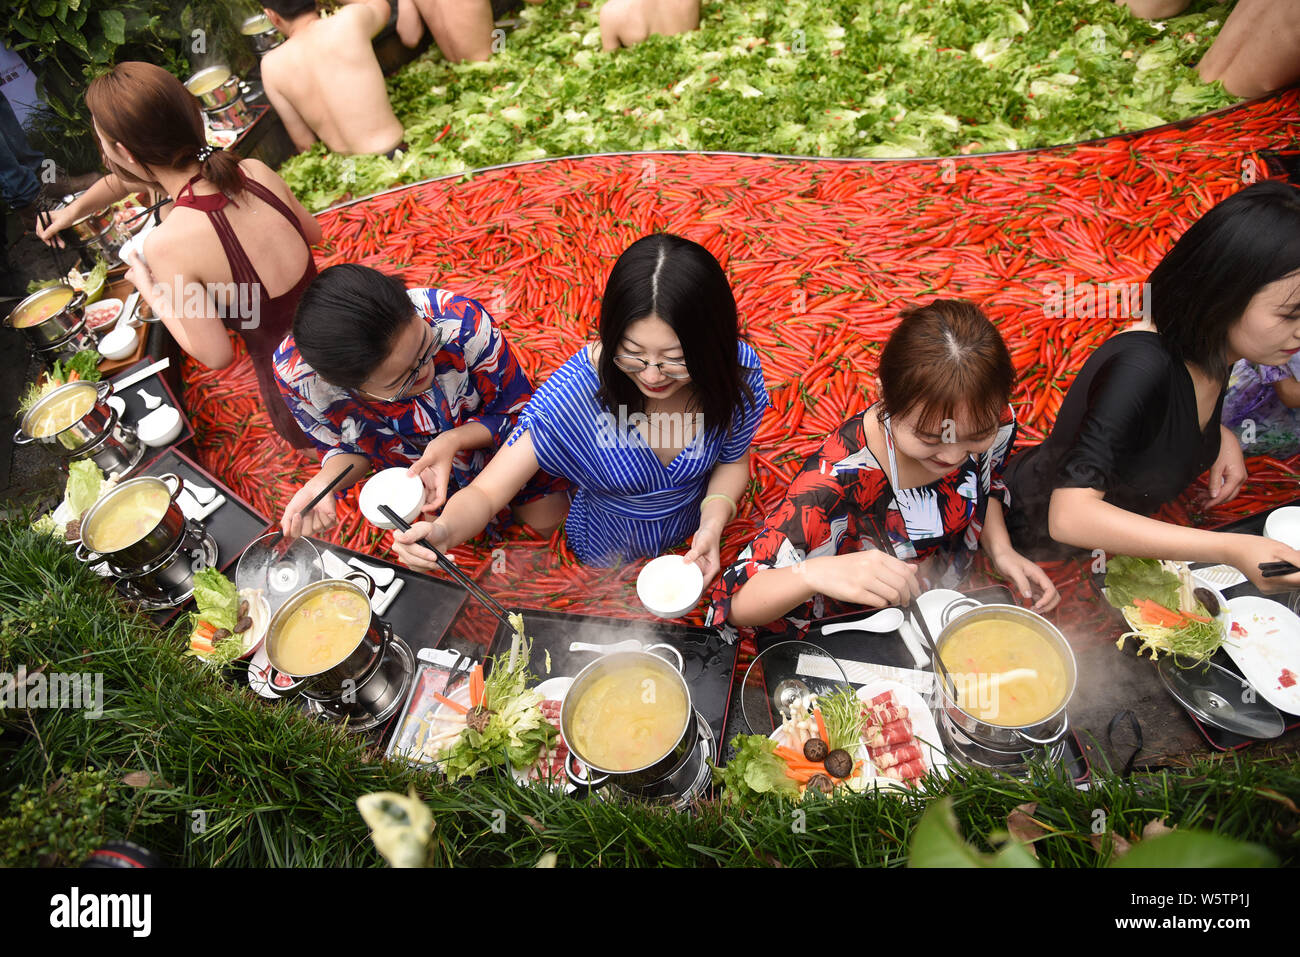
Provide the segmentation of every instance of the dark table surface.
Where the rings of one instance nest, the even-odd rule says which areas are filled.
[[[1115,742],[1108,741],[1107,730],[1116,714],[1130,710],[1139,722],[1144,745],[1136,764],[1181,763],[1193,756],[1247,743],[1225,735],[1206,736],[1188,714],[1167,692],[1151,660],[1136,657],[1134,642],[1119,650],[1114,642],[1126,627],[1116,609],[1091,633],[1065,632],[1078,662],[1079,680],[1068,713],[1094,773],[1123,766],[1133,750],[1129,734],[1117,734]],[[745,666],[735,667],[737,646],[725,644],[715,630],[651,620],[605,619],[524,609],[529,634],[537,641],[533,670],[542,676],[545,650],[552,653],[552,674],[575,674],[589,657],[570,653],[567,646],[578,630],[596,629],[614,640],[632,636],[669,641],[688,655],[687,676],[698,706],[716,735],[720,752],[736,734],[748,733],[737,699]],[[318,543],[345,558],[354,554],[369,564],[390,566],[406,584],[384,616],[415,651],[429,646],[482,653],[501,643],[504,628],[457,584],[333,545]],[[807,637],[837,656],[899,667],[914,667],[897,633],[879,636],[849,633],[823,639],[815,624]],[[236,509],[221,509],[213,517],[214,534],[228,511],[240,526],[226,530],[241,540],[224,543],[221,565],[236,557],[238,546],[255,537],[257,517]],[[171,452],[145,468],[149,473],[179,463],[219,485],[191,462]],[[1227,526],[1224,530],[1261,534],[1266,515],[1261,514]],[[1300,729],[1292,729],[1269,746],[1293,751],[1300,748]],[[1227,598],[1259,593],[1248,583],[1223,591]],[[1005,589],[971,592],[985,601],[1005,600]],[[1286,604],[1294,592],[1266,596]],[[1096,601],[1107,608],[1099,592]]]
[[[1178,761],[1210,751],[1251,744],[1245,739],[1210,729],[1208,739],[1185,709],[1167,691],[1150,659],[1136,657],[1136,642],[1128,641],[1124,650],[1117,649],[1114,642],[1128,628],[1118,609],[1112,609],[1112,627],[1102,635],[1067,635],[1078,660],[1080,678],[1070,713],[1078,728],[1100,741],[1104,755],[1121,764],[1132,750],[1128,737],[1117,748],[1106,745],[1107,726],[1117,713],[1130,709],[1141,723],[1144,749],[1137,762]],[[1221,591],[1228,600],[1245,595],[1260,595],[1289,607],[1300,594],[1296,592],[1261,593],[1250,581]],[[1225,526],[1219,531],[1262,535],[1267,512]],[[1291,751],[1300,750],[1300,728],[1293,728],[1267,745]],[[1239,674],[1239,671],[1222,650],[1212,660]],[[1098,602],[1107,608],[1098,577],[1093,578]],[[1297,721],[1296,715],[1282,715],[1289,728]]]

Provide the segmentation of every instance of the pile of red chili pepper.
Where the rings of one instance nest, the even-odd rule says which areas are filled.
[[[1016,398],[1022,444],[1038,443],[1050,427],[1073,376],[1096,345],[1133,320],[1104,306],[1051,316],[1050,286],[1141,282],[1181,233],[1213,204],[1265,173],[1255,151],[1290,142],[1300,91],[1293,89],[1219,113],[1140,134],[1039,151],[937,160],[796,160],[736,155],[637,154],[542,161],[408,187],[326,211],[319,216],[326,237],[318,250],[318,266],[351,261],[402,273],[408,285],[441,286],[479,299],[500,324],[535,385],[595,334],[600,292],[617,255],[636,238],[654,231],[672,231],[702,243],[718,257],[732,280],[746,339],[759,351],[773,405],[755,437],[754,482],[724,542],[723,561],[732,559],[779,500],[799,464],[841,420],[864,409],[874,396],[874,362],[902,307],[936,297],[968,297],[981,305],[1004,333],[1020,376]],[[315,467],[278,440],[262,410],[251,369],[244,358],[220,373],[186,362],[187,399],[203,464],[272,518]],[[560,534],[543,541],[518,528],[500,542],[461,546],[455,555],[507,604],[626,616],[638,614],[634,567],[613,570],[579,567]],[[1193,490],[1163,512],[1172,520],[1216,525],[1297,496],[1297,463],[1251,458],[1249,486],[1235,502],[1206,514],[1196,503],[1204,488]],[[1107,619],[1080,564],[1051,567],[1065,594],[1058,618],[1082,628]],[[354,488],[341,502],[333,540],[365,552],[386,553],[390,539],[360,518]]]

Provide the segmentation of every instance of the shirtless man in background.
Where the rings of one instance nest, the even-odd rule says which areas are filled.
[[[382,72],[371,41],[387,24],[392,13],[388,0],[344,0],[346,5],[327,18],[320,17],[315,0],[264,0],[265,12],[275,27],[288,39],[265,55],[260,69],[266,93],[298,149],[305,150],[319,139],[333,152],[348,154],[390,154],[402,146],[403,129],[389,102]]]

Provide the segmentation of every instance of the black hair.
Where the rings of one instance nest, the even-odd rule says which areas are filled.
[[[303,293],[296,310],[292,331],[299,354],[324,380],[338,387],[352,389],[359,387],[390,354],[402,330],[416,313],[402,279],[365,266],[344,263],[332,266],[322,271]]]
[[[673,234],[653,234],[637,240],[620,255],[608,277],[601,305],[599,325],[601,344],[598,372],[601,383],[600,399],[611,412],[622,406],[633,412],[644,412],[645,397],[613,360],[630,325],[652,315],[667,323],[678,336],[696,395],[694,407],[703,414],[705,429],[727,431],[747,389],[737,353],[739,336],[736,303],[725,272],[711,253],[701,245]]]
[[[274,12],[287,21],[293,20],[303,14],[317,9],[316,0],[262,0],[262,6]]]
[[[1252,298],[1265,286],[1300,270],[1300,189],[1281,181],[1267,180],[1248,186],[1214,206],[1183,234],[1149,276],[1150,312],[1156,328],[1177,358],[1196,364],[1217,381],[1228,377],[1227,342],[1230,327],[1241,318]]]

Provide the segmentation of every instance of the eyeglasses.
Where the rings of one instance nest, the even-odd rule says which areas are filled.
[[[651,363],[642,358],[628,355],[614,355],[613,360],[614,365],[620,369],[630,374],[642,373],[651,367],[658,369],[665,377],[676,380],[689,379],[690,374],[684,361],[665,361],[657,363]]]
[[[381,401],[394,402],[409,397],[409,391],[438,353],[442,344],[442,335],[435,329],[433,335],[433,339],[429,347],[421,356],[414,367],[405,378],[396,392],[390,397],[381,396],[358,387],[356,391]]]

